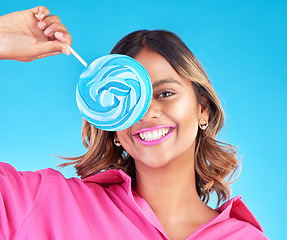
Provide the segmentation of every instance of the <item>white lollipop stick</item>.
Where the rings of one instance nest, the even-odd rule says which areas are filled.
[[[65,43],[65,44],[69,49],[74,56],[86,67],[88,64],[74,51],[69,45]]]

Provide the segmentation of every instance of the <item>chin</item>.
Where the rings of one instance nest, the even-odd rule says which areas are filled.
[[[143,158],[143,157],[139,159],[141,160],[135,160],[136,169],[137,168],[141,166],[144,166],[153,169],[159,169],[164,167],[168,165],[170,161],[163,157],[158,158]]]

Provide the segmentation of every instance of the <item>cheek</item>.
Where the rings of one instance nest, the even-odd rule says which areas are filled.
[[[118,140],[119,140],[123,148],[129,153],[131,149],[131,147],[133,143],[133,141],[129,133],[128,129],[124,129],[126,130],[118,131],[117,134]]]
[[[178,131],[178,133],[181,140],[189,142],[195,140],[198,130],[198,124],[199,114],[197,106],[196,100],[189,98],[177,102],[179,103],[175,104],[177,105],[169,106],[174,109],[172,113],[172,116],[178,126],[179,133]]]
[[[125,130],[119,131],[117,131],[117,136],[122,145],[124,145],[128,140],[128,133],[126,128]]]
[[[189,98],[182,98],[177,101],[175,101],[167,106],[166,106],[165,110],[169,111],[170,116],[176,120],[178,124],[186,124],[188,125],[193,124],[198,121],[199,114],[197,106],[197,104],[193,99]]]

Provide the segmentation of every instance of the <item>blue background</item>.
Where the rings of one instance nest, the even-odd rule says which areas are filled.
[[[242,195],[244,201],[253,212],[263,227],[267,236],[271,239],[284,239],[286,207],[286,124],[287,120],[286,107],[287,29],[287,1],[260,1],[252,0],[232,1],[228,0],[188,1],[147,0],[143,1],[69,1],[65,0],[59,1],[21,1],[11,0],[1,2],[0,15],[41,5],[47,6],[53,14],[59,15],[73,37],[73,47],[88,63],[100,56],[107,54],[121,37],[132,31],[140,29],[164,29],[173,31],[178,34],[198,58],[205,68],[221,101],[226,114],[226,123],[218,139],[239,146],[239,153],[242,157],[242,171],[240,177],[232,186],[232,196]],[[0,98],[1,115],[0,134],[0,159],[13,165],[18,170],[35,170],[49,167],[56,168],[63,160],[57,158],[53,155],[70,156],[77,156],[85,152],[81,142],[81,130],[82,120],[75,101],[75,89],[78,77],[84,67],[72,56],[60,55],[27,63],[6,60],[0,62],[1,93]],[[76,176],[72,166],[59,170],[67,177]]]

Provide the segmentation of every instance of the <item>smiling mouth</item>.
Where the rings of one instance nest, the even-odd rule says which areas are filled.
[[[159,139],[167,135],[172,129],[171,127],[166,127],[168,128],[162,128],[152,131],[150,131],[138,133],[138,137],[139,136],[141,140],[148,141],[158,140]]]
[[[143,129],[133,134],[139,141],[145,144],[157,144],[163,141],[169,137],[174,128],[173,126],[158,126],[153,128],[147,129]]]

